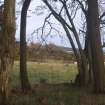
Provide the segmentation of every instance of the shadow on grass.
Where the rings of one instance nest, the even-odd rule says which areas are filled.
[[[105,95],[98,95],[87,92],[86,91],[85,89],[81,89],[70,84],[66,84],[67,83],[63,84],[39,84],[33,85],[32,90],[33,91],[31,91],[27,94],[23,94],[20,89],[13,89],[12,92],[11,100],[9,101],[11,101],[11,105],[105,105]]]

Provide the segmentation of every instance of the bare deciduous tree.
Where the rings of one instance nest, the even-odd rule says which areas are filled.
[[[100,27],[100,22],[101,18],[99,21],[98,5],[98,1],[96,0],[91,1],[91,0],[84,1],[82,0],[75,0],[77,1],[71,0],[71,2],[67,0],[60,0],[55,2],[60,2],[62,5],[61,9],[57,11],[56,12],[57,8],[55,6],[55,9],[52,5],[54,1],[42,0],[47,6],[51,12],[55,19],[59,21],[63,27],[69,39],[75,54],[76,57],[76,53],[74,41],[73,41],[70,33],[72,33],[74,35],[76,42],[78,46],[79,52],[77,53],[79,60],[79,62],[77,58],[77,61],[80,66],[80,75],[78,79],[80,79],[80,81],[79,81],[81,85],[86,85],[89,78],[89,73],[92,72],[93,76],[94,90],[97,92],[104,92],[104,87],[105,89],[104,83],[105,79],[104,77],[105,73],[104,68],[104,62],[102,48],[101,44]],[[85,32],[86,39],[85,42],[85,47],[87,50],[87,54],[83,49],[79,39],[79,33],[78,33],[73,20],[75,18],[72,18],[72,14],[70,6],[73,2],[73,7],[77,6],[76,2],[78,3],[83,13],[84,13],[87,26],[86,28],[87,28]],[[65,11],[66,19],[62,15],[62,11]],[[104,12],[100,17],[100,18],[104,16]],[[89,70],[88,65],[90,66],[91,70]],[[74,17],[76,16],[75,14]],[[101,63],[100,61],[101,58]],[[88,57],[87,55],[88,53]],[[59,11],[61,12],[58,12]]]

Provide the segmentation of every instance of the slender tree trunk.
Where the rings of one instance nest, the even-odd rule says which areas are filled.
[[[73,21],[73,19],[72,19],[66,4],[66,1],[62,1],[60,0],[62,3],[64,7],[69,21],[72,26],[71,32],[72,31],[76,40],[80,54],[80,60],[77,60],[78,64],[79,67],[81,72],[78,73],[77,78],[81,79],[80,80],[80,86],[87,86],[89,77],[88,72],[89,71],[88,68],[88,61],[84,52],[82,48],[82,46],[80,42],[79,37],[74,24]]]
[[[26,23],[27,15],[27,11],[29,7],[31,0],[25,0],[22,8],[21,17],[20,33],[20,75],[21,83],[21,87],[24,93],[25,92],[26,92],[30,90],[31,88],[28,77],[27,68],[27,50],[26,35]]]
[[[89,38],[91,47],[92,61],[92,66],[94,81],[94,91],[97,92],[105,92],[105,74],[104,63],[103,50],[102,52],[101,41],[100,34],[99,25],[99,21],[98,6],[98,0],[88,0],[88,11],[89,25],[90,29],[89,30]]]
[[[78,76],[80,79],[80,85],[83,86],[87,85],[88,81],[88,64],[86,56],[82,48],[79,38],[78,34],[75,27],[72,19],[68,10],[66,3],[63,3],[64,5],[65,10],[69,20],[72,26],[73,31],[72,31],[76,40],[80,54],[80,59],[78,61],[79,66],[78,64],[79,67],[81,72],[78,72],[81,74],[78,74]]]
[[[92,58],[91,49],[89,37],[89,28],[90,30],[89,24],[89,20],[87,16],[86,15],[87,28],[86,36],[85,41],[85,46],[84,51],[86,56],[88,60],[89,72],[88,74],[89,76],[88,84],[92,86],[93,84],[93,78],[92,65]]]
[[[81,59],[80,54],[77,50],[74,43],[72,39],[69,31],[67,27],[63,24],[62,25],[63,27],[69,40],[74,52],[75,58],[76,56],[78,70],[78,73],[75,80],[75,84],[78,86],[83,86],[84,85],[84,81],[86,83],[84,80],[84,69],[83,68]],[[87,65],[86,64],[86,66],[87,66]]]
[[[81,59],[77,59],[79,69],[79,73],[80,73],[78,76],[80,80],[80,86],[82,86],[87,85],[88,81],[87,83],[88,79],[88,75],[87,77],[88,72],[87,74],[88,71],[87,60],[84,53],[80,43],[78,35],[73,22],[70,15],[68,10],[66,6],[66,4],[63,4],[66,11],[66,13],[70,22],[71,26],[72,24],[72,28],[67,24],[65,23],[67,22],[63,19],[62,18],[61,16],[56,13],[47,0],[43,0],[43,1],[48,7],[51,11],[55,18],[63,25],[63,24],[67,26],[66,27],[71,31],[72,31],[75,37],[79,50],[79,56],[80,54],[79,58]]]
[[[1,48],[0,57],[0,105],[8,105],[8,100],[10,92],[10,85],[9,81],[10,77],[10,72],[13,66],[14,56],[13,50],[14,50],[15,33],[15,0],[5,0],[4,3],[3,21],[2,30],[1,36],[0,38],[2,39],[0,43],[3,46],[0,46],[1,47],[0,50]]]
[[[85,46],[84,51],[88,61],[88,70],[89,68],[88,73],[88,77],[89,75],[88,82],[89,86],[92,86],[93,84],[93,77],[92,64],[92,57],[91,53],[90,42],[88,36],[88,34],[87,35],[85,41]],[[87,27],[87,32],[88,32],[88,28]]]

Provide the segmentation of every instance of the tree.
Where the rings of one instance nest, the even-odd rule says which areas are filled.
[[[99,37],[103,36],[103,35],[100,36],[100,32],[102,32],[104,30],[104,19],[103,19],[105,17],[105,13],[104,10],[102,8],[104,5],[102,0],[98,2],[97,4],[94,4],[95,7],[94,9],[96,10],[94,12],[92,11],[92,9],[93,8],[92,5],[90,6],[91,3],[90,4],[87,1],[85,2],[85,7],[82,2],[84,2],[83,0],[76,0],[80,4],[82,10],[85,16],[86,19],[87,29],[86,28],[85,49],[84,49],[86,53],[86,56],[87,56],[89,63],[89,83],[92,83],[93,84],[93,81],[94,81],[93,78],[94,77],[93,74],[94,72],[93,72],[94,70],[93,70],[93,67],[92,67],[93,65],[92,65],[92,57],[94,57],[92,56],[92,50],[93,50],[93,48],[95,48],[95,46],[93,48],[91,48],[91,41],[93,42],[94,39],[90,38],[90,35],[93,35],[93,33],[89,33],[93,31],[90,31],[90,25],[91,25],[91,27],[93,27],[93,29],[92,30],[94,29],[94,32],[97,32],[98,31],[98,35],[99,35],[98,39],[99,39],[98,43],[100,43],[99,46],[100,46],[100,48],[98,48],[98,50],[100,52],[101,49],[101,54],[102,56],[104,55],[102,54],[103,52],[102,52],[102,47],[101,47],[102,45],[101,45],[101,40],[100,40],[101,38],[99,38]],[[92,26],[93,24],[91,23],[91,20],[93,22],[95,21],[95,23],[97,23],[98,25],[96,26],[98,30],[96,31],[95,28]],[[97,19],[95,20],[93,18],[91,18],[91,15],[93,17],[93,14],[94,14],[94,16],[98,17],[98,22]],[[93,53],[93,56],[96,53],[96,51]],[[97,34],[95,35],[95,33],[94,34],[95,36],[97,37]],[[95,85],[94,88],[96,88],[96,85],[94,84]],[[94,13],[96,13],[97,14],[97,16]],[[94,1],[91,1],[91,2],[94,2]],[[98,13],[100,11],[100,14]],[[100,59],[97,60],[100,61]],[[96,42],[95,45],[97,44]],[[103,60],[102,61],[101,63],[103,62]],[[88,8],[86,8],[88,6]],[[98,7],[100,7],[99,9]],[[96,11],[98,11],[97,13]],[[97,6],[97,8],[96,7]],[[96,63],[94,62],[96,64]],[[94,79],[96,79],[94,78]],[[97,5],[98,5],[98,6]],[[98,8],[98,9],[97,8]],[[93,12],[93,13],[92,12]],[[90,18],[91,18],[91,19]],[[93,20],[92,20],[93,19]],[[94,20],[94,21],[93,21]],[[90,41],[91,40],[91,41]],[[100,42],[99,41],[100,41]],[[96,55],[95,55],[96,56]],[[103,59],[103,58],[102,58]],[[96,71],[96,70],[95,70]],[[104,72],[103,72],[104,73]],[[104,74],[103,74],[104,75]]]
[[[27,15],[27,11],[29,7],[31,0],[25,0],[23,4],[22,10],[21,13],[21,18],[20,33],[20,75],[21,83],[21,87],[24,93],[25,92],[26,92],[30,90],[31,88],[28,77],[27,68],[27,50],[26,35],[26,23]]]
[[[98,9],[98,5],[97,0],[86,0],[88,1],[80,0],[75,0],[77,1],[71,0],[71,2],[67,0],[60,0],[55,2],[59,2],[62,4],[61,9],[59,9],[57,7],[52,8],[54,7],[52,5],[54,1],[43,0],[43,1],[47,6],[51,12],[50,16],[51,15],[52,15],[56,18],[55,19],[59,21],[63,27],[70,42],[75,54],[78,65],[79,75],[78,77],[80,85],[84,85],[88,84],[87,80],[89,79],[89,73],[91,74],[92,71],[93,76],[94,90],[97,92],[104,92],[105,84],[104,79],[105,81],[105,77],[104,62],[103,55],[100,34],[100,29],[99,25],[100,25]],[[81,7],[82,12],[84,13],[87,26],[85,29],[86,32],[84,32],[86,37],[85,44],[85,49],[87,46],[87,53],[83,49],[79,39],[79,35],[76,28],[74,23],[73,20],[75,18],[77,10],[78,10],[78,5],[79,4],[79,8]],[[71,33],[73,34],[77,43],[77,45],[79,50],[77,53],[77,50],[75,48],[74,40],[72,40]],[[73,3],[73,8],[75,7],[77,9],[71,10],[72,8],[70,8]],[[66,19],[64,17],[62,11],[66,11],[63,13],[65,13]],[[72,16],[73,12],[75,10],[74,17]],[[89,70],[88,66],[89,64],[90,68]],[[57,8],[58,10],[57,12]]]
[[[63,0],[59,0],[60,4],[61,2],[62,4],[63,5],[59,11],[61,12],[57,13],[55,9],[52,7],[51,3],[48,2],[48,0],[43,0],[43,1],[47,6],[51,12],[51,13],[55,18],[55,19],[59,21],[63,27],[70,42],[72,47],[77,61],[79,74],[78,75],[78,79],[79,79],[78,83],[80,86],[84,86],[87,85],[88,81],[88,77],[87,75],[88,69],[86,56],[82,48],[82,46],[79,39],[79,36],[73,21],[74,17],[72,20],[72,17],[69,11],[69,9],[67,5],[67,1]],[[71,32],[74,36],[79,50],[77,50],[74,42],[71,36]],[[62,13],[63,9],[65,12],[66,17],[67,16],[68,21],[67,23],[66,19],[63,18]],[[72,5],[72,0],[69,4],[71,3]],[[76,15],[76,12],[75,13]]]
[[[10,77],[10,71],[12,70],[14,59],[14,52],[13,54],[14,50],[13,52],[14,48],[15,36],[15,0],[4,0],[4,7],[3,14],[2,29],[1,27],[2,32],[0,34],[1,41],[0,44],[1,44],[0,48],[1,46],[0,51],[0,105],[8,105],[8,101],[10,90],[10,85],[9,81]]]
[[[105,92],[105,73],[104,64],[104,60],[102,48],[101,42],[100,31],[99,24],[100,26],[99,22],[99,18],[98,7],[98,0],[88,0],[88,16],[89,22],[88,20],[89,27],[89,31],[88,29],[89,35],[88,33],[89,37],[88,35],[90,42],[91,49],[92,59],[92,68],[93,72],[94,84],[94,91],[97,92]]]

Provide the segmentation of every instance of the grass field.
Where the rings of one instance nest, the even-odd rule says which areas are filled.
[[[43,63],[28,62],[28,69],[29,79],[32,87],[32,91],[31,91],[27,94],[23,94],[20,90],[19,70],[19,62],[15,62],[13,71],[11,73],[11,79],[12,87],[16,90],[12,92],[10,100],[11,105],[105,105],[105,95],[100,94],[102,95],[93,94],[88,91],[88,93],[85,89],[81,89],[77,87],[74,87],[69,84],[63,84],[66,83],[70,83],[72,79],[73,82],[77,72],[77,70],[76,65],[72,64],[65,64],[57,62]],[[43,80],[48,84],[42,84],[41,82]]]
[[[44,80],[48,83],[54,83],[54,84],[58,83],[56,84],[60,83],[69,82],[67,83],[71,82],[71,79],[73,82],[77,73],[77,70],[76,65],[72,64],[65,64],[57,62],[53,63],[55,62],[45,63],[29,62],[27,63],[28,69],[27,69],[28,71],[29,79],[31,83],[31,84],[35,84],[39,83],[43,80]],[[19,86],[20,85],[19,72],[19,62],[15,62],[13,71],[11,72],[12,74],[11,73],[12,86],[17,86],[17,85]]]

